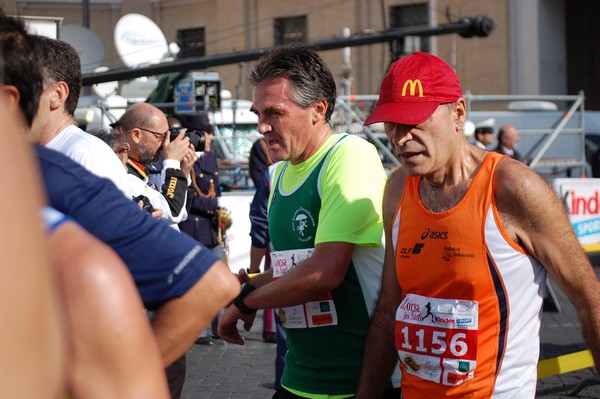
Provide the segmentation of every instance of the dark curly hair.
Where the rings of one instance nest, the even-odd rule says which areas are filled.
[[[41,52],[43,67],[44,89],[57,82],[65,82],[69,89],[69,93],[65,103],[65,110],[67,114],[73,116],[77,106],[81,89],[82,83],[81,61],[76,49],[68,43],[58,40],[42,36],[36,36],[34,37]]]

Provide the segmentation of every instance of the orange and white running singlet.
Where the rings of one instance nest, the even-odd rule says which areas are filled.
[[[541,308],[544,294],[545,270],[541,264],[510,238],[501,225],[494,198],[492,180],[495,168],[502,156],[495,153],[488,153],[465,196],[457,205],[445,212],[433,213],[423,207],[418,190],[420,177],[408,177],[394,223],[394,244],[397,274],[403,293],[403,299],[396,313],[395,339],[402,370],[402,398],[535,398]]]

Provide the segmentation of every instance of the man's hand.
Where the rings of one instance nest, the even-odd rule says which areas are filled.
[[[159,209],[155,209],[151,214],[152,217],[156,219],[160,219],[163,215],[163,211]]]
[[[159,209],[155,209],[151,212],[151,216],[156,219],[160,219],[162,217],[163,213],[163,211]],[[137,204],[139,209],[142,210],[144,209],[144,203],[141,199]]]
[[[183,172],[186,178],[189,177],[191,170],[196,159],[195,152],[195,150],[192,144],[189,144],[188,150],[186,154],[181,161],[181,169]]]
[[[237,275],[240,284],[244,284],[245,283],[250,282],[250,277],[246,271],[244,268],[240,269]]]
[[[185,129],[182,129],[174,141],[170,141],[169,135],[166,135],[163,145],[163,149],[164,159],[175,159],[181,162],[188,153],[190,146],[189,138],[185,136]]]
[[[247,332],[252,328],[256,313],[249,315],[241,313],[235,305],[231,304],[225,311],[219,320],[218,333],[221,338],[227,342],[243,345],[245,340],[241,337],[237,328],[237,320],[244,320],[244,328]],[[240,284],[250,282],[250,278],[244,269],[240,269],[237,275]]]
[[[249,331],[253,324],[256,314],[257,313],[249,314],[251,315],[242,314],[235,305],[230,305],[224,312],[219,321],[218,330],[219,336],[225,341],[231,343],[242,345],[244,344],[244,340],[239,333],[237,326],[237,320],[244,320],[244,327],[245,331]]]

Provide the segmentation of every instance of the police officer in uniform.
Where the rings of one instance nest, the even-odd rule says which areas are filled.
[[[180,230],[194,238],[212,251],[221,259],[225,259],[223,244],[223,232],[219,212],[219,198],[221,194],[219,188],[219,174],[216,154],[212,150],[212,143],[214,128],[210,122],[208,116],[204,111],[188,115],[182,123],[188,132],[194,131],[204,137],[204,145],[199,144],[196,153],[197,159],[192,168],[192,180],[195,193],[191,202],[191,208],[187,219],[179,224]],[[218,338],[217,332],[218,316],[211,325],[212,338]],[[212,340],[203,334],[196,341],[200,344],[212,344]]]
[[[190,235],[217,254],[222,258],[222,233],[219,232],[218,213],[219,204],[218,199],[221,194],[219,190],[219,174],[216,154],[212,150],[212,141],[214,129],[210,123],[207,114],[203,112],[188,116],[184,124],[188,132],[194,131],[204,137],[204,147],[195,149],[197,158],[193,166],[193,183],[195,194],[192,200],[190,213],[187,220],[179,224],[181,231]],[[198,147],[202,147],[201,143]]]
[[[494,127],[495,123],[495,118],[489,118],[475,126],[474,137],[473,144],[480,148],[488,151],[490,147],[494,142],[496,138]]]

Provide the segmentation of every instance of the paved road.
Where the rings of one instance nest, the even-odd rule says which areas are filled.
[[[267,343],[262,340],[262,311],[260,311],[251,331],[244,333],[246,343],[242,346],[226,343],[216,339],[213,345],[194,345],[188,353],[187,360],[187,377],[184,387],[182,399],[227,399],[231,398],[242,399],[270,399],[273,393],[274,367],[275,351],[276,345],[272,343]]]
[[[244,346],[231,345],[218,341],[212,346],[196,345],[188,352],[188,373],[183,395],[183,399],[270,399],[272,394],[272,386],[274,371],[275,344],[263,342],[261,336],[262,321],[258,319],[250,332],[245,333],[246,342]],[[554,283],[553,287],[563,312],[556,312],[550,300],[542,317],[541,342],[541,359],[549,358],[582,350],[586,348],[575,311],[562,292]],[[575,372],[546,378],[539,380],[537,398],[551,399],[560,398],[600,398],[600,384],[585,388],[576,396],[567,396],[578,384],[597,375],[593,369],[585,369]]]

